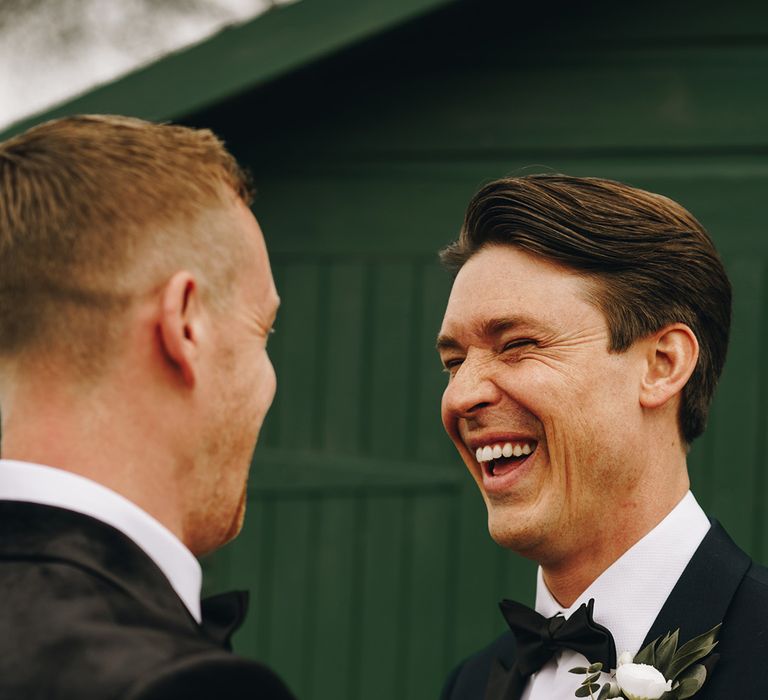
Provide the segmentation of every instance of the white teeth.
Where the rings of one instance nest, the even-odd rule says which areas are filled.
[[[527,456],[533,452],[533,448],[530,443],[517,443],[513,445],[510,441],[503,444],[494,444],[476,448],[475,456],[477,461],[481,463],[497,459],[504,458]]]

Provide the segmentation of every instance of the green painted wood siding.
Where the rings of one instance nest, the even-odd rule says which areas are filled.
[[[245,586],[255,595],[254,609],[236,647],[276,666],[305,700],[422,700],[436,696],[449,667],[504,629],[495,604],[502,596],[532,600],[535,567],[489,542],[481,499],[439,425],[439,403],[444,380],[433,347],[450,284],[435,259],[435,251],[456,236],[468,198],[489,178],[546,169],[614,178],[667,194],[687,206],[708,227],[721,250],[735,288],[733,342],[707,433],[690,453],[692,481],[698,498],[757,559],[768,561],[766,494],[768,242],[765,211],[768,174],[768,10],[760,3],[646,3],[642,8],[607,2],[520,7],[516,3],[473,0],[411,24],[188,121],[217,129],[254,172],[260,193],[254,208],[265,230],[283,303],[270,347],[278,373],[278,392],[254,466],[244,535],[206,565],[210,587]]]

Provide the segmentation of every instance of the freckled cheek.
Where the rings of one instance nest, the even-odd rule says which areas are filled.
[[[543,377],[533,372],[514,372],[510,371],[497,378],[497,385],[506,397],[507,401],[511,401],[514,405],[532,416],[544,425],[554,414],[563,409],[564,402],[569,398],[561,392],[554,391],[552,384]]]

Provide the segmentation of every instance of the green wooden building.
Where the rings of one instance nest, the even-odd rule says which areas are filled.
[[[695,445],[690,458],[693,487],[700,501],[756,559],[768,562],[767,447],[768,373],[762,352],[768,349],[768,216],[768,6],[758,2],[661,2],[518,3],[511,0],[304,0],[272,12],[55,109],[44,117],[79,112],[119,112],[213,128],[253,172],[259,192],[254,209],[265,232],[283,303],[270,349],[278,372],[278,393],[253,462],[248,519],[241,538],[205,563],[208,588],[247,587],[254,597],[249,621],[236,640],[238,650],[274,665],[303,700],[422,700],[435,697],[450,666],[504,629],[495,604],[502,596],[532,600],[534,566],[493,545],[487,534],[482,500],[441,428],[438,401],[445,381],[433,346],[450,285],[434,253],[457,234],[467,200],[482,183],[499,176],[545,170],[615,178],[669,195],[686,206],[711,230],[736,288],[731,353],[706,435]]]

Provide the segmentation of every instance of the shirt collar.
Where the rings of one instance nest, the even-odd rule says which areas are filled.
[[[198,560],[171,531],[131,501],[110,489],[90,479],[53,467],[11,460],[0,460],[0,499],[35,503],[60,507],[95,518],[119,530],[137,544],[157,565],[196,621],[201,622],[200,601],[202,573]]]
[[[609,629],[614,637],[617,653],[627,651],[636,655],[646,635],[676,583],[709,529],[711,523],[689,490],[675,508],[652,530],[628,550],[596,579],[568,609],[562,608],[544,583],[541,566],[538,571],[536,601],[536,610],[547,618],[561,612],[567,619],[579,606],[595,598],[594,620]]]

